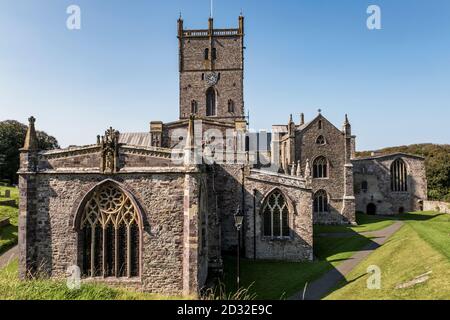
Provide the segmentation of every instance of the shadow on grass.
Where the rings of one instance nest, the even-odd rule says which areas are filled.
[[[314,239],[314,248],[315,258],[313,262],[295,262],[241,259],[241,268],[240,275],[242,288],[250,288],[250,292],[255,294],[257,299],[288,299],[292,298],[303,299],[302,293],[306,285],[306,292],[305,299],[312,300],[320,299],[327,295],[337,284],[346,278],[336,268],[341,263],[346,261],[359,251],[371,249],[376,249],[379,245],[371,238],[360,234],[349,228],[344,237],[325,237],[315,234]],[[228,293],[237,291],[236,278],[237,260],[235,256],[224,256],[224,275],[222,280]],[[318,286],[314,284],[316,280],[320,278],[320,282],[323,277],[329,277],[328,281]]]
[[[0,255],[4,253],[12,247],[16,245],[18,240],[18,227],[13,225],[11,225],[0,228]]]
[[[435,219],[435,218],[449,216],[448,214],[432,212],[414,212],[410,213],[405,213],[398,216],[397,215],[398,220],[405,221],[427,221]]]

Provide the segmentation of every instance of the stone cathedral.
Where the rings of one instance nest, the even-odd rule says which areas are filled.
[[[337,128],[320,113],[308,122],[300,112],[297,123],[291,115],[286,124],[274,125],[270,134],[250,132],[245,114],[244,97],[244,17],[239,16],[237,29],[216,29],[212,17],[206,30],[186,30],[180,17],[178,21],[179,62],[179,120],[168,123],[153,120],[147,133],[123,133],[111,128],[90,145],[50,151],[38,150],[34,118],[30,118],[25,145],[21,151],[19,236],[20,276],[24,279],[36,273],[64,279],[70,267],[78,266],[83,281],[98,281],[162,294],[179,295],[196,295],[205,284],[208,277],[223,270],[223,253],[234,252],[239,245],[246,258],[297,261],[310,261],[314,259],[313,224],[356,224],[355,211],[373,214],[392,214],[419,209],[426,196],[426,180],[423,158],[406,154],[376,155],[366,158],[355,158],[355,140],[349,119],[345,115],[342,129]],[[236,211],[245,214],[240,238],[234,221]]]

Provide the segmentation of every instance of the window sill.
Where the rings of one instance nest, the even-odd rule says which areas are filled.
[[[125,277],[91,277],[87,278],[82,278],[82,282],[90,283],[94,283],[98,282],[114,284],[115,283],[137,284],[142,284],[142,280],[138,277],[129,278]]]
[[[287,236],[285,237],[263,237],[262,240],[268,242],[285,242],[293,240],[291,236]]]

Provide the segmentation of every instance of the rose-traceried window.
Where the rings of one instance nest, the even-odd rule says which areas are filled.
[[[84,277],[138,277],[140,274],[140,262],[139,264],[141,229],[142,224],[138,210],[133,202],[122,190],[112,183],[106,183],[96,188],[90,196],[85,205],[81,219],[81,232],[83,260],[82,272]]]

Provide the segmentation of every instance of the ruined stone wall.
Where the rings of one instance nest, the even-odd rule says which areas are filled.
[[[313,258],[313,232],[312,209],[312,194],[311,190],[305,187],[305,181],[300,178],[287,176],[279,174],[268,174],[257,171],[253,171],[246,179],[245,187],[246,189],[246,210],[244,227],[245,229],[245,254],[247,258],[296,261],[311,261]],[[287,200],[289,209],[289,217],[290,239],[273,239],[268,237],[264,237],[263,230],[263,223],[262,210],[265,198],[276,188],[281,191]]]
[[[356,199],[356,210],[362,212],[367,212],[367,206],[370,204],[376,205],[376,214],[389,215],[393,215],[403,211],[407,212],[412,211],[420,211],[422,204],[419,202],[427,199],[427,183],[424,159],[417,157],[397,154],[392,156],[377,157],[365,159],[356,159],[353,161],[354,167],[354,187]],[[393,192],[391,189],[391,175],[390,171],[391,165],[395,160],[400,158],[407,164],[408,180],[408,187],[406,192]],[[365,180],[368,186],[367,191],[362,190],[362,185]]]
[[[433,211],[443,213],[450,213],[450,203],[446,202],[434,201],[424,201],[423,206],[423,211]]]

